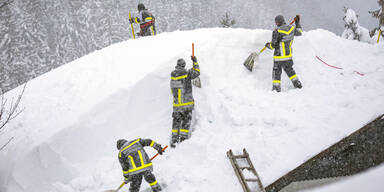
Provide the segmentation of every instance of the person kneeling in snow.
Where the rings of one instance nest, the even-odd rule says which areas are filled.
[[[275,17],[275,21],[277,28],[273,31],[272,38],[272,42],[266,43],[266,47],[270,49],[275,49],[274,54],[274,64],[272,77],[273,81],[272,80],[273,86],[272,91],[281,92],[281,78],[282,68],[284,70],[291,80],[295,88],[302,88],[302,85],[297,76],[293,68],[292,51],[292,44],[295,36],[300,36],[302,33],[300,22],[300,17],[296,15],[295,22],[296,26],[288,25],[286,24],[283,15],[279,15]]]
[[[161,191],[161,187],[158,183],[155,177],[152,173],[153,169],[151,161],[148,156],[143,147],[150,146],[157,150],[160,155],[162,155],[162,149],[161,145],[150,139],[139,139],[128,141],[124,139],[119,139],[117,142],[117,149],[119,150],[118,157],[120,163],[122,167],[124,178],[125,183],[127,184],[131,182],[129,190],[131,192],[139,192],[143,177],[149,184],[154,192],[158,192]]]
[[[173,121],[172,128],[171,147],[175,147],[177,143],[181,142],[188,138],[189,133],[191,124],[192,116],[192,111],[194,108],[194,99],[192,93],[192,80],[200,75],[200,70],[197,61],[196,57],[191,56],[193,63],[193,67],[187,71],[185,68],[186,63],[184,59],[181,58],[177,60],[177,64],[174,71],[172,71],[170,85],[173,97],[173,115],[172,113]]]
[[[135,17],[135,18],[130,20],[130,23],[135,23],[140,24],[140,33],[138,33],[138,35],[143,36],[151,36],[156,35],[155,22],[155,17],[145,8],[144,4],[140,3],[141,4],[138,4],[139,17]]]

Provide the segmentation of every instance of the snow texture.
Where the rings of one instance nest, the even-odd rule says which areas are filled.
[[[4,0],[0,2],[12,2],[0,9],[0,88],[7,91],[27,81],[55,68],[92,52],[108,46],[131,38],[131,30],[128,20],[128,12],[137,15],[137,8],[138,0],[34,0],[27,1],[14,0]],[[236,27],[249,29],[258,28],[274,29],[274,17],[279,14],[283,14],[289,21],[297,14],[301,14],[303,26],[307,29],[314,29],[321,28],[341,34],[343,27],[342,16],[343,18],[342,7],[347,6],[359,11],[361,24],[370,28],[376,27],[376,20],[371,18],[367,11],[377,8],[376,0],[368,0],[363,3],[359,0],[314,0],[310,1],[296,0],[271,0],[267,1],[263,0],[212,0],[208,1],[204,0],[141,0],[156,17],[156,28],[159,33],[180,30],[190,30],[200,28],[219,27],[223,15],[228,12],[236,22]],[[138,32],[138,25],[134,29]]]
[[[295,39],[293,46],[296,72],[303,83],[304,89],[294,89],[288,77],[282,75],[282,93],[272,92],[272,51],[263,52],[252,74],[241,65],[249,53],[260,50],[271,37],[272,31],[266,30],[230,29],[216,28],[164,33],[157,36],[125,41],[95,52],[45,74],[29,82],[21,104],[26,110],[0,133],[0,144],[15,136],[9,145],[0,152],[0,191],[5,192],[93,192],[117,188],[122,181],[122,173],[117,157],[115,142],[119,139],[151,138],[164,145],[169,143],[171,132],[172,99],[169,86],[170,76],[178,58],[188,59],[191,54],[191,43],[195,42],[195,53],[200,65],[203,88],[193,90],[196,103],[194,131],[191,138],[174,149],[170,149],[154,160],[154,173],[160,183],[166,183],[168,192],[180,192],[215,191],[227,192],[240,191],[241,187],[225,154],[230,148],[238,155],[245,147],[263,183],[267,185],[319,152],[360,128],[384,112],[384,67],[380,61],[384,60],[383,44],[368,44],[343,39],[326,30],[310,31]],[[344,68],[339,71],[316,61],[315,54],[331,64]],[[4,95],[9,98],[16,97],[22,88],[18,87]],[[152,156],[156,151],[148,148],[147,152]],[[151,46],[150,55],[144,50]],[[149,187],[144,181],[142,189]],[[355,70],[366,75],[356,75]],[[378,186],[383,183],[376,180]]]

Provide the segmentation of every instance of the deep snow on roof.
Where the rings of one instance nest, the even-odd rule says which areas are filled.
[[[190,68],[191,43],[195,42],[195,51],[201,70],[202,89],[193,88],[196,102],[192,138],[154,160],[154,172],[160,183],[168,184],[167,191],[224,191],[241,191],[240,185],[224,152],[230,149],[239,152],[246,147],[264,184],[267,185],[311,157],[359,128],[384,112],[384,67],[381,62],[384,58],[383,43],[375,45],[342,39],[331,32],[320,30],[306,32],[294,41],[294,67],[304,87],[300,90],[294,89],[287,76],[282,74],[282,93],[271,92],[273,50],[263,52],[253,73],[249,72],[241,65],[250,52],[260,50],[271,37],[271,31],[266,30],[226,29],[201,29],[199,30],[164,33],[157,36],[126,41],[95,52],[52,71],[29,82],[21,104],[27,109],[6,128],[0,136],[2,141],[14,136],[14,140],[0,153],[1,165],[0,190],[5,192],[38,191],[100,191],[118,186],[123,179],[114,142],[119,139],[151,138],[164,145],[168,144],[171,130],[172,101],[169,86],[169,78],[178,58],[184,58]],[[315,59],[316,55],[328,63],[344,69],[338,70],[327,66]],[[18,94],[20,87],[7,93],[8,98]],[[147,149],[148,153],[155,154],[155,150]],[[356,70],[364,75],[357,75]]]

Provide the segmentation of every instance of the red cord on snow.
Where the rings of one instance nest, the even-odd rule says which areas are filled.
[[[355,71],[353,72],[361,76],[362,76],[366,75],[357,71]]]
[[[331,65],[327,63],[317,56],[315,56],[316,58],[324,64],[328,66],[336,69],[341,69],[339,70],[343,69],[343,68]],[[364,74],[357,71],[355,71],[353,72],[361,76],[364,76]]]
[[[342,69],[342,68],[330,65],[325,62],[317,56],[315,56],[316,58],[324,64],[330,67],[332,67],[338,69]]]

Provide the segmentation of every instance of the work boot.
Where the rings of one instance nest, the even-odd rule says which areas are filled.
[[[181,136],[180,139],[180,143],[187,139],[187,137]]]
[[[272,91],[281,92],[281,87],[279,86],[273,86]]]
[[[294,81],[293,80],[293,84],[295,88],[297,88],[301,89],[302,87],[302,85],[300,81],[298,80]]]
[[[156,185],[152,187],[152,191],[155,192],[160,192],[162,189],[160,185],[156,184]]]
[[[177,143],[178,143],[178,139],[179,141],[178,136],[172,136],[170,144],[171,148],[175,148]]]

